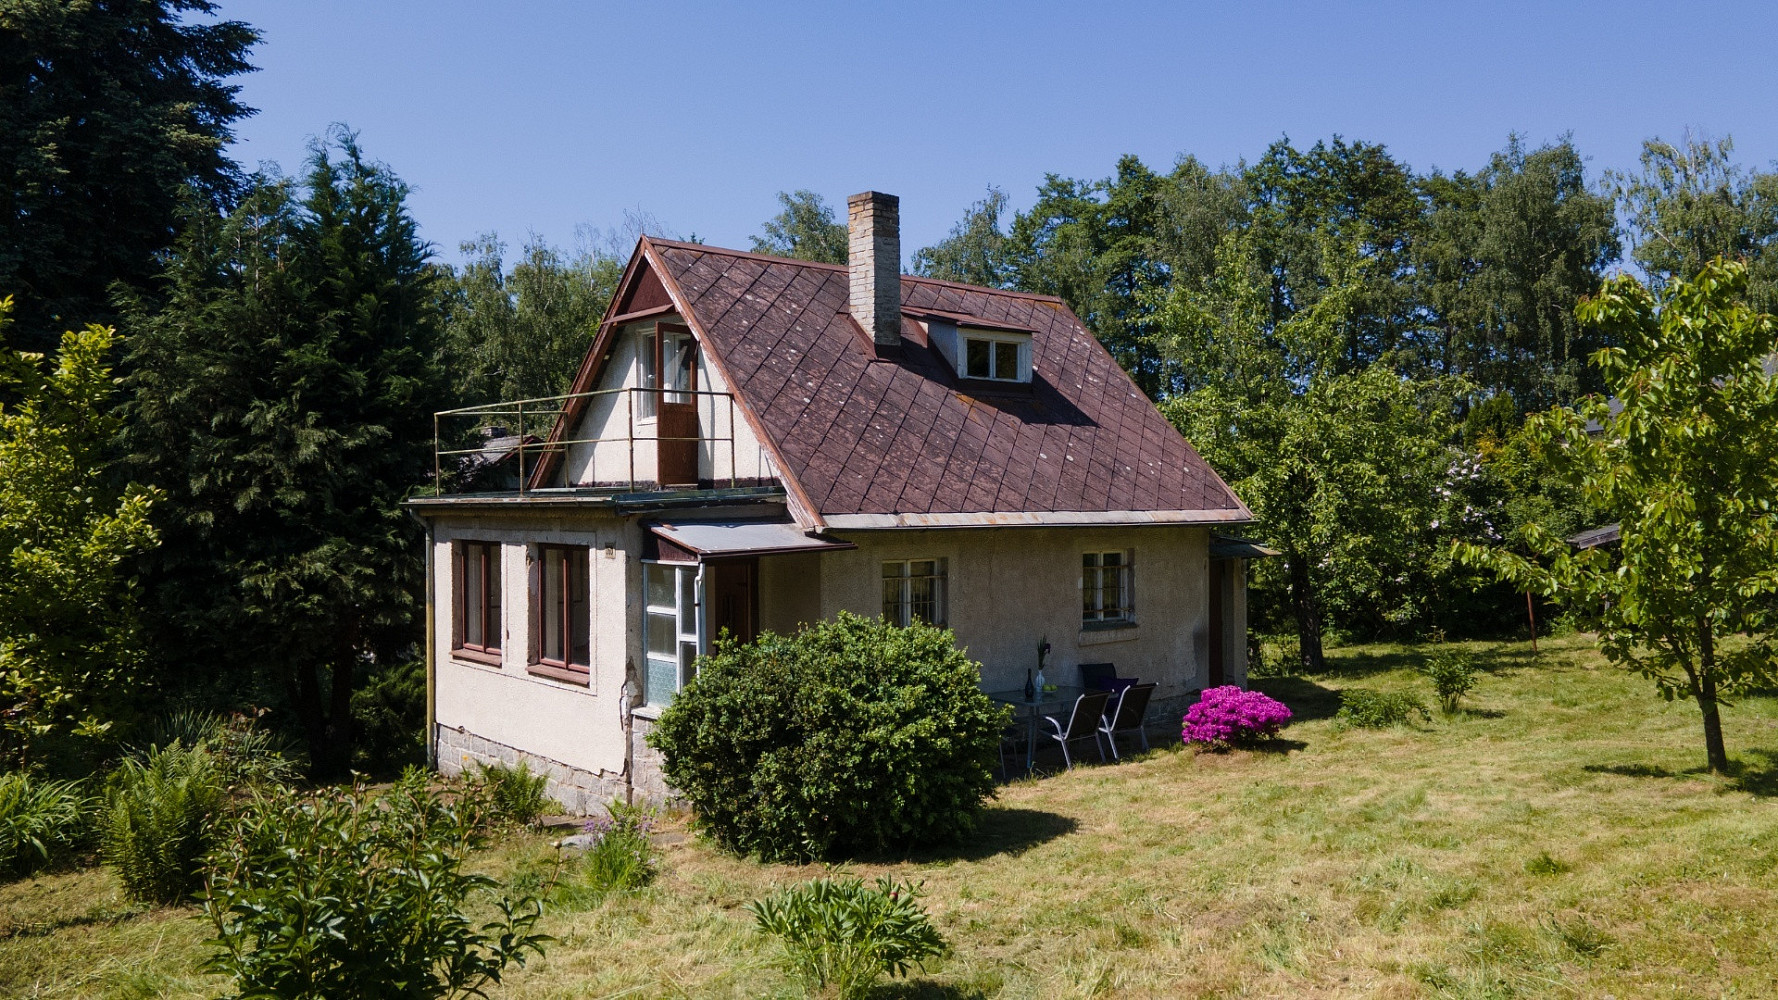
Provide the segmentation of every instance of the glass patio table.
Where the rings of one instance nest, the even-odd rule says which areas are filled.
[[[1034,771],[1034,751],[1038,720],[1043,716],[1071,709],[1077,699],[1088,691],[1086,687],[1065,685],[1048,692],[1038,692],[1033,700],[1028,700],[1022,687],[1018,689],[986,692],[992,701],[1012,706],[1014,722],[1023,720],[1027,730],[1027,775]]]

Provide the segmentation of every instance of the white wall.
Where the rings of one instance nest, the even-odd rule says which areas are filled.
[[[624,768],[623,693],[627,664],[641,652],[627,625],[628,609],[640,596],[640,578],[624,555],[635,550],[636,526],[615,518],[581,516],[571,518],[481,519],[470,516],[440,518],[435,524],[433,558],[436,618],[433,637],[436,686],[436,723],[591,772],[622,773]],[[589,546],[590,682],[584,686],[534,675],[526,670],[530,647],[529,561],[539,543]],[[502,598],[502,662],[498,667],[453,657],[451,621],[454,605],[451,542],[458,539],[501,542]]]
[[[636,480],[650,483],[656,479],[656,421],[642,417],[644,393],[613,392],[591,397],[588,408],[569,440],[599,442],[570,445],[565,465],[566,485],[605,485]],[[731,477],[749,481],[775,476],[765,452],[736,403],[722,396],[699,396],[700,430],[705,439],[700,449],[699,477],[721,486]],[[595,391],[638,387],[642,386],[641,337],[661,322],[678,323],[678,316],[671,315],[626,325],[618,330],[607,365]],[[699,391],[728,392],[728,387],[703,350],[699,350]]]
[[[990,691],[1022,688],[1027,670],[1036,666],[1036,644],[1046,634],[1052,647],[1045,676],[1053,684],[1079,684],[1078,663],[1114,662],[1120,674],[1157,682],[1156,699],[1180,695],[1205,685],[1208,648],[1208,530],[1202,527],[1156,526],[1136,528],[1011,528],[845,533],[860,548],[821,555],[821,616],[830,617],[842,609],[873,616],[881,613],[881,561],[896,559],[942,557],[948,560],[948,617],[961,645],[983,665],[984,687]],[[1082,554],[1126,548],[1134,550],[1135,626],[1102,631],[1082,629],[1079,590]],[[1231,650],[1245,648],[1244,600],[1230,628],[1241,636]]]

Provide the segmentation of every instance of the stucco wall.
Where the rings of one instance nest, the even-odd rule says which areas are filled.
[[[822,618],[821,579],[822,570],[821,555],[814,553],[762,557],[759,562],[759,617],[761,629],[782,633],[794,632],[800,626]]]
[[[1204,685],[1208,650],[1207,529],[1199,527],[1147,526],[1138,528],[1008,528],[891,532],[855,532],[843,536],[860,547],[821,555],[821,614],[828,618],[842,609],[872,616],[881,613],[881,563],[886,560],[941,557],[947,559],[949,623],[972,658],[982,662],[985,689],[1021,689],[1040,638],[1046,635],[1052,647],[1045,678],[1055,684],[1079,684],[1078,665],[1083,662],[1114,662],[1120,675],[1156,681],[1156,700],[1175,698]],[[1100,631],[1082,629],[1079,585],[1083,553],[1127,548],[1134,551],[1135,626]],[[1240,622],[1245,646],[1243,602]]]
[[[639,639],[632,640],[627,608],[640,596],[640,578],[625,554],[636,550],[640,534],[632,521],[582,516],[523,520],[463,517],[444,518],[435,523],[433,560],[437,621],[433,637],[436,686],[436,724],[442,728],[456,730],[594,773],[623,774],[626,755],[623,703],[627,664],[639,655]],[[530,674],[526,668],[530,657],[529,566],[539,543],[589,546],[590,676],[586,686]],[[502,664],[491,666],[452,656],[451,645],[452,585],[451,542],[458,539],[501,542],[502,614]]]
[[[586,413],[568,439],[599,442],[570,445],[564,468],[565,484],[584,485],[655,481],[657,465],[656,420],[640,416],[644,412],[643,394],[615,392],[591,397]],[[767,456],[735,402],[723,396],[698,396],[700,431],[705,439],[700,448],[699,478],[721,485],[731,479],[756,480],[773,476]],[[596,391],[642,386],[641,337],[661,322],[680,322],[673,315],[623,326],[614,340],[611,356]],[[699,352],[699,391],[727,393],[728,387],[703,350]]]

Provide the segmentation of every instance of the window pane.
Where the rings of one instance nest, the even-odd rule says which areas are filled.
[[[541,595],[541,619],[542,623],[541,652],[544,659],[561,662],[565,659],[563,627],[563,597],[561,589],[563,577],[563,552],[558,549],[544,549],[543,554],[543,565]]]
[[[677,688],[678,664],[670,657],[664,659],[651,655],[647,658],[644,682],[644,695],[646,703],[652,705],[666,705]]]
[[[677,637],[676,620],[673,615],[650,612],[646,618],[647,650],[650,657],[663,656],[670,660],[675,656]]]
[[[484,548],[484,560],[487,566],[487,615],[483,625],[486,647],[497,648],[501,643],[502,600],[501,571],[499,555],[501,548],[497,545],[489,545]]]
[[[994,347],[994,377],[1001,379],[1017,379],[1019,375],[1019,367],[1018,360],[1019,348],[1016,343],[1004,342],[995,342]]]
[[[689,682],[696,676],[696,660],[697,652],[695,643],[681,643],[679,660],[680,678],[680,687]]]
[[[463,640],[467,646],[485,646],[484,626],[482,602],[485,593],[484,580],[484,549],[480,544],[467,543],[463,546],[464,568],[462,578],[462,585],[464,589]]]
[[[905,625],[906,623],[903,613],[903,583],[900,577],[883,579],[882,589],[882,614],[884,619],[892,624]]]
[[[1123,606],[1122,593],[1122,575],[1120,571],[1105,568],[1102,572],[1101,585],[1102,591],[1101,606],[1105,617],[1120,617]]]
[[[656,368],[656,337],[652,332],[643,335],[639,340],[640,360],[640,385],[646,390],[658,387],[658,374]],[[637,415],[649,419],[655,415],[657,397],[654,392],[643,391],[637,401]]]
[[[909,601],[908,616],[910,620],[916,619],[929,623],[934,620],[936,604],[935,597],[935,580],[929,575],[910,577],[909,588]]]
[[[673,566],[654,563],[645,563],[646,602],[649,607],[675,608],[675,570]]]
[[[1107,552],[1102,555],[1102,565],[1106,567],[1120,566],[1124,563],[1123,553],[1119,552]]]
[[[967,339],[965,343],[966,347],[966,373],[969,378],[991,378],[990,363],[990,351],[991,345],[989,341],[977,339]]]
[[[692,567],[678,568],[680,626],[682,633],[694,633],[696,625],[696,572]]]
[[[588,599],[589,582],[588,553],[587,549],[574,549],[569,552],[568,565],[569,618],[567,623],[569,662],[579,666],[590,666],[590,609]]]

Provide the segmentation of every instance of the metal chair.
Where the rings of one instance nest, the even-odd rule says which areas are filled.
[[[1054,716],[1044,716],[1044,720],[1050,724],[1054,730],[1049,736],[1060,744],[1066,767],[1070,770],[1073,766],[1068,744],[1092,737],[1103,763],[1105,759],[1103,746],[1099,742],[1100,728],[1110,692],[1096,691],[1080,695],[1076,701],[1066,727]]]
[[[1111,683],[1116,679],[1116,670],[1114,664],[1108,663],[1083,663],[1079,665],[1082,683],[1082,687],[1088,690],[1110,690]]]
[[[1106,714],[1099,727],[1099,731],[1110,745],[1114,759],[1120,760],[1115,734],[1134,731],[1138,736],[1142,750],[1149,750],[1143,723],[1149,702],[1157,684],[1152,683],[1136,684],[1124,689],[1119,697],[1114,710]]]
[[[1008,752],[1009,746],[1016,757],[1020,750],[1020,745],[1026,738],[1027,732],[1024,726],[1014,724],[1003,727],[999,744],[999,755],[1003,781],[1011,781],[1012,773],[1008,763]]]

